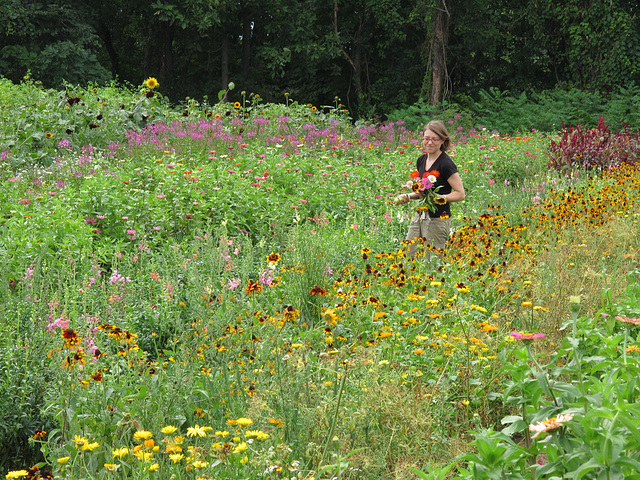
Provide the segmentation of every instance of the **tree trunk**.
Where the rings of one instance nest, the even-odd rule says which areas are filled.
[[[111,72],[114,79],[118,78],[120,73],[119,62],[119,56],[114,46],[112,37],[111,32],[107,26],[103,21],[100,21],[98,25],[98,32],[103,41],[105,48],[107,51],[110,59],[111,67]]]
[[[226,91],[229,81],[229,38],[227,35],[223,35],[222,41],[221,52],[221,89]]]
[[[448,75],[446,63],[446,51],[448,40],[450,14],[447,8],[446,0],[439,0],[436,14],[434,18],[434,31],[431,45],[432,59],[432,63],[431,67],[432,73],[432,81],[429,100],[431,105],[437,106],[445,97],[445,85],[448,80]]]

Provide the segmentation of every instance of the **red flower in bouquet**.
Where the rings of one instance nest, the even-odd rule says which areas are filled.
[[[422,199],[424,202],[424,206],[417,207],[417,211],[422,211],[426,208],[432,212],[436,211],[438,205],[443,205],[446,203],[446,199],[438,194],[438,191],[442,186],[434,187],[438,177],[440,176],[440,172],[436,170],[432,170],[424,173],[421,179],[418,171],[414,171],[410,175],[413,180],[412,191],[421,194]]]

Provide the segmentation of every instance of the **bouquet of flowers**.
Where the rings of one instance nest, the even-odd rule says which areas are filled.
[[[421,194],[424,206],[417,207],[416,211],[424,211],[426,208],[432,212],[436,211],[437,205],[442,205],[446,204],[446,198],[438,194],[438,192],[442,186],[434,187],[435,184],[440,174],[441,173],[436,170],[424,172],[421,179],[418,170],[411,173],[411,179],[409,183],[413,192]]]

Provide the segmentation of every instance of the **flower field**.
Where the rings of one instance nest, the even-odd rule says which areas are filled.
[[[557,134],[531,131],[515,136],[463,126],[457,116],[446,120],[455,142],[451,156],[458,166],[468,196],[452,206],[453,235],[440,260],[427,262],[423,244],[415,261],[407,257],[404,239],[413,207],[393,205],[392,198],[411,189],[410,174],[420,153],[420,132],[409,132],[401,123],[380,124],[352,123],[340,105],[265,104],[255,94],[236,104],[204,104],[189,99],[180,108],[167,105],[150,80],[136,90],[108,87],[46,91],[31,83],[15,84],[0,81],[0,192],[2,261],[0,344],[1,473],[8,478],[153,479],[508,478],[578,478],[640,478],[640,402],[637,386],[639,341],[636,318],[640,315],[638,214],[640,170],[631,162],[597,171],[548,169],[549,146]]]

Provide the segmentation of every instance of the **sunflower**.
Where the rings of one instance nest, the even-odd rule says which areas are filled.
[[[153,89],[159,86],[159,84],[156,78],[152,77],[149,77],[146,81],[145,79],[144,86],[145,86],[150,89]]]
[[[51,139],[53,136],[53,134],[49,132],[48,131],[45,135],[47,139]]]
[[[234,104],[234,108],[239,109],[241,106],[240,102],[235,102]]]

